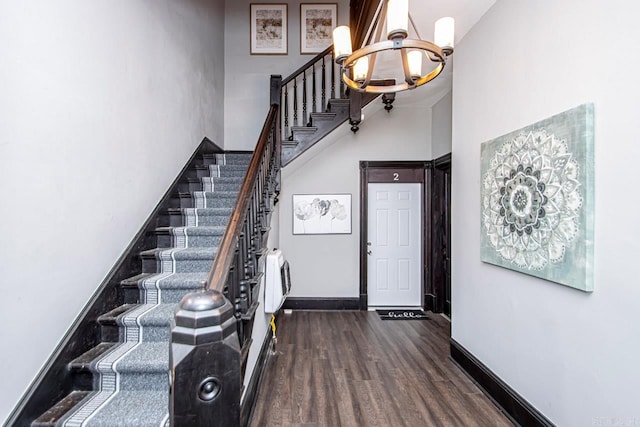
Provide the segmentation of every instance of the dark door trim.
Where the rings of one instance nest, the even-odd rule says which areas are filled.
[[[450,301],[451,289],[450,260],[451,244],[450,225],[451,169],[451,153],[433,160],[431,172],[431,184],[430,231],[431,242],[429,246],[431,254],[430,275],[425,300],[425,309],[435,312],[443,312],[450,317],[451,311],[451,305]]]
[[[368,310],[368,293],[367,289],[368,277],[367,253],[368,229],[368,183],[418,183],[422,184],[423,203],[422,208],[422,249],[423,257],[422,282],[423,295],[425,295],[426,283],[430,283],[430,270],[425,267],[431,265],[431,251],[426,249],[431,247],[430,238],[431,232],[427,214],[430,210],[430,190],[431,186],[430,179],[433,162],[429,161],[360,161],[360,289],[359,306],[360,310]]]

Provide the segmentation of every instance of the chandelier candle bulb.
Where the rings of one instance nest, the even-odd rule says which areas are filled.
[[[357,60],[354,65],[353,70],[354,80],[357,82],[364,82],[366,78],[368,72],[369,64],[369,57],[365,56]]]
[[[413,79],[417,79],[421,77],[422,71],[422,66],[423,52],[418,50],[414,50],[407,53],[407,59],[409,67],[410,75]]]
[[[335,61],[339,63],[352,54],[352,48],[350,30],[348,26],[339,26],[334,29],[333,33],[333,37],[334,51]]]
[[[408,34],[408,14],[409,16],[408,0],[388,0],[387,11],[387,36],[389,40],[396,38],[406,38]]]
[[[443,17],[436,21],[435,25],[434,36],[434,40],[435,44],[439,46],[448,54],[453,53],[454,43],[455,22],[453,18],[449,17]]]

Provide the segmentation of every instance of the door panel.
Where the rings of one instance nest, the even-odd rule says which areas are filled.
[[[368,185],[368,290],[367,289],[369,306],[422,306],[421,248],[422,218],[421,184],[416,183],[406,183],[398,184],[377,183]]]

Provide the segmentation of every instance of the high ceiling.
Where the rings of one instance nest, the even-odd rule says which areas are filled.
[[[495,2],[495,0],[410,0],[409,5],[409,10],[423,39],[433,40],[434,22],[441,17],[450,16],[455,19],[456,33],[455,42],[459,42],[464,36],[482,16]]]
[[[409,10],[421,37],[426,40],[433,41],[434,24],[441,17],[450,16],[455,19],[455,44],[459,42],[480,19],[489,8],[494,4],[496,0],[409,0]],[[448,61],[444,71],[439,77],[422,87],[398,94],[403,97],[410,97],[419,96],[424,103],[424,98],[433,95],[435,103],[451,86],[451,74],[455,60],[455,51],[453,57]],[[395,69],[398,62],[394,52],[386,53],[380,56],[380,61],[375,70],[379,77],[383,77],[379,73],[386,75],[402,71],[399,69]],[[410,28],[410,38],[415,36]],[[395,77],[402,79],[401,74]]]

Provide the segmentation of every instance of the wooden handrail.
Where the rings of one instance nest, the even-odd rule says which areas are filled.
[[[248,168],[247,173],[242,185],[233,211],[220,243],[207,279],[206,288],[223,293],[229,271],[234,258],[236,248],[249,205],[253,201],[250,196],[255,185],[263,155],[273,131],[278,115],[279,106],[274,103],[270,108]]]
[[[311,67],[315,63],[316,63],[320,60],[325,56],[330,54],[333,49],[333,45],[331,45],[325,49],[325,50],[314,57],[309,61],[300,67],[290,75],[284,79],[283,78],[282,84],[283,86],[295,79],[298,76],[305,70]]]

